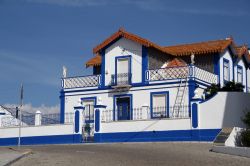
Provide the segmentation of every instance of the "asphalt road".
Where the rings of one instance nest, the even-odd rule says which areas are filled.
[[[237,165],[242,166],[250,166],[250,159],[248,158],[229,155],[216,153],[209,151],[212,145],[207,143],[172,143],[139,143],[117,144],[96,144],[74,145],[58,145],[38,146],[24,147],[26,148],[30,148],[34,153],[24,158],[13,164],[15,166],[24,166],[59,165],[66,166],[70,165],[97,166],[123,166],[127,165],[136,166],[161,165],[178,166],[216,166],[216,165],[225,166]]]

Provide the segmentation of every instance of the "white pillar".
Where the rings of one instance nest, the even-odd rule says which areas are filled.
[[[150,113],[148,104],[144,104],[142,107],[142,119],[150,119]]]
[[[35,116],[35,126],[40,126],[41,124],[42,117],[41,116],[41,112],[38,110],[37,109]]]

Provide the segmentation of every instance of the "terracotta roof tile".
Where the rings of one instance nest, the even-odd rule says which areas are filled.
[[[229,38],[230,39],[219,40],[209,41],[196,43],[188,44],[181,45],[171,46],[164,47],[166,51],[173,55],[178,56],[187,56],[193,54],[197,55],[204,54],[219,53],[226,49],[233,41]]]
[[[168,61],[167,67],[174,67],[187,66],[186,62],[184,60],[177,58],[172,59],[169,63]]]
[[[167,53],[165,49],[162,47],[146,39],[140,37],[134,34],[128,32],[123,29],[120,28],[118,31],[105,40],[100,44],[93,49],[93,52],[96,53],[100,51],[100,50],[104,48],[112,42],[117,39],[121,37],[123,37],[125,38],[136,42],[147,47],[152,47],[165,53]]]
[[[95,66],[100,66],[101,65],[101,61],[102,59],[100,55],[98,54],[92,58],[88,61],[87,60],[86,67]]]

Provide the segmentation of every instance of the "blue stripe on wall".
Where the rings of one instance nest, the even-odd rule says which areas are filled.
[[[73,134],[69,135],[60,135],[42,136],[22,137],[21,140],[21,145],[28,145],[45,144],[57,144],[74,143],[81,143],[82,141],[82,135],[80,134]],[[0,146],[4,146],[17,145],[18,143],[18,137],[14,137],[12,138],[0,138]]]
[[[198,130],[183,130],[163,131],[155,131],[135,132],[129,132],[109,133],[95,133],[94,138],[96,143],[97,142],[144,142],[165,141],[213,141],[220,131],[222,129],[202,129]]]
[[[65,95],[63,91],[64,90],[61,90],[60,95],[60,123],[63,124],[64,122],[64,120],[65,116],[64,118],[65,114]]]

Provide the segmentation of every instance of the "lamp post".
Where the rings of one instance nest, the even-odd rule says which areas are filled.
[[[18,144],[18,148],[20,148],[21,144],[21,132],[22,118],[22,113],[21,109],[23,104],[23,84],[21,84],[20,99],[19,115],[20,116],[19,119],[19,131]]]

